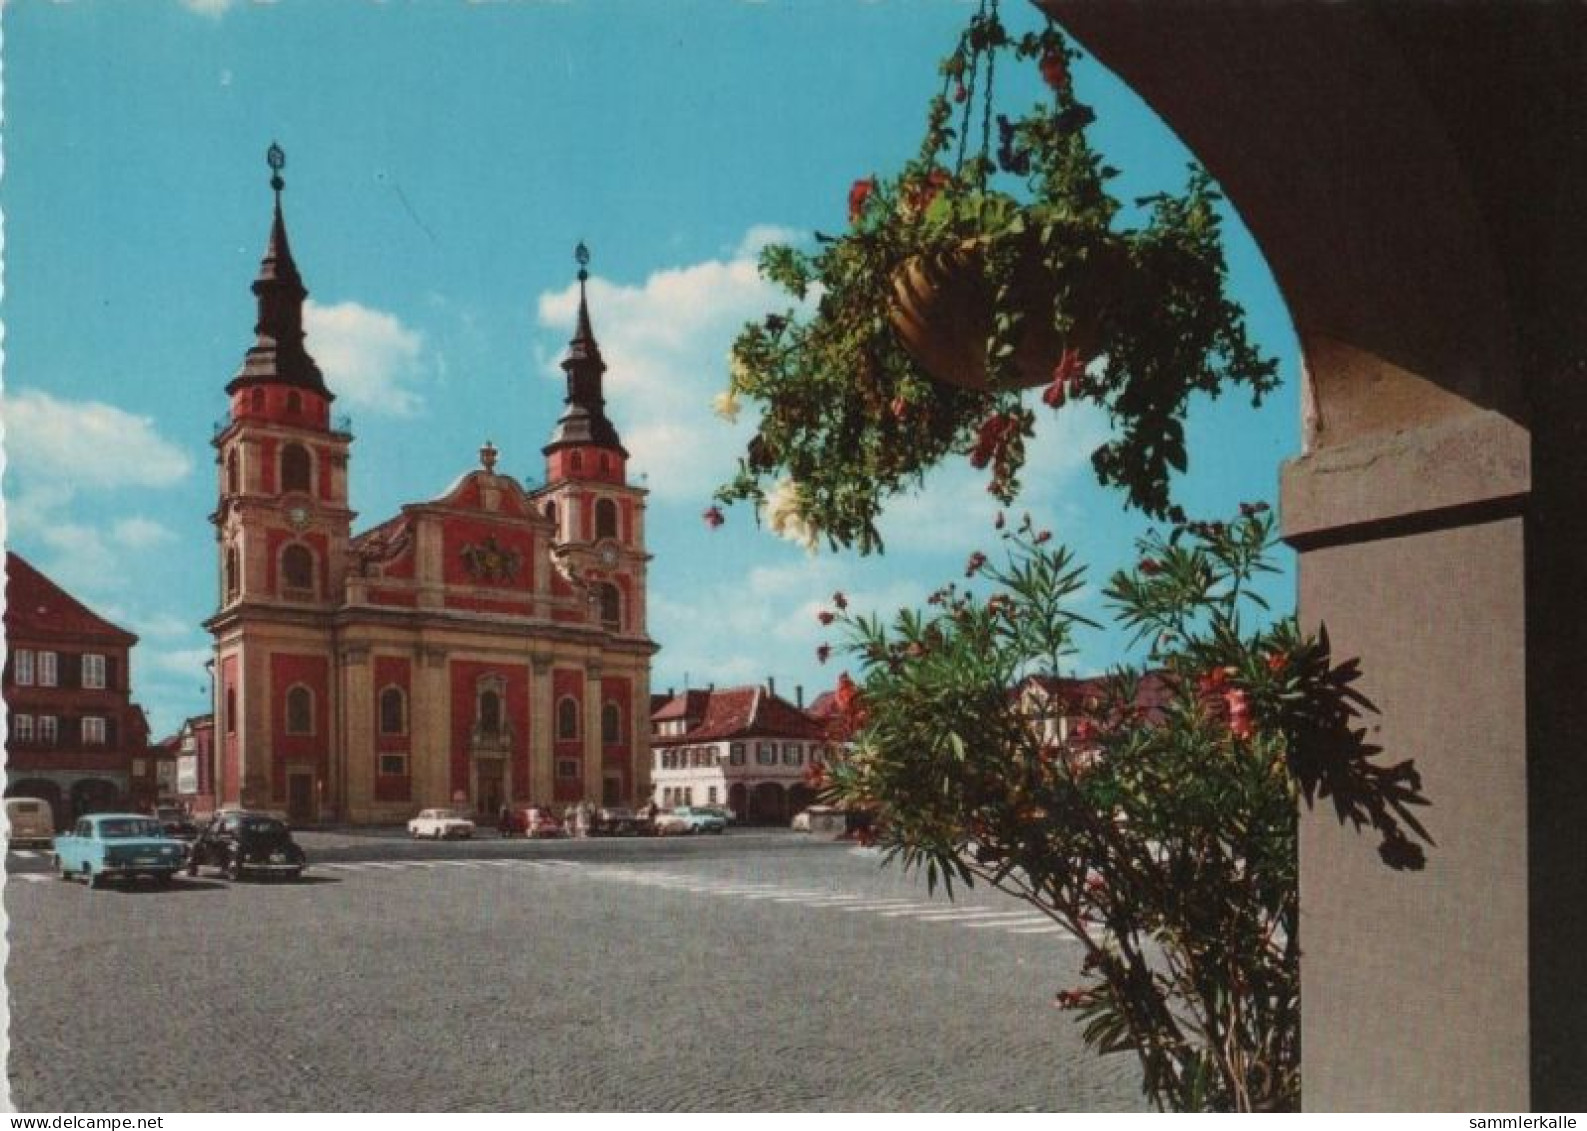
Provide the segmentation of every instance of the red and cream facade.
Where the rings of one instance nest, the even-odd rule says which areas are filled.
[[[493,818],[502,804],[631,804],[649,797],[649,664],[656,647],[646,635],[644,491],[626,483],[626,454],[603,410],[602,362],[584,303],[566,361],[569,396],[546,455],[546,483],[532,491],[497,470],[493,445],[443,493],[355,536],[347,483],[352,436],[330,418],[331,393],[304,345],[300,318],[305,291],[287,244],[277,183],[276,212],[255,292],[259,306],[258,341],[228,388],[230,417],[216,437],[219,503],[214,515],[220,578],[219,609],[206,624],[215,637],[215,785],[218,802],[285,810],[293,819],[385,823],[402,820],[423,806],[456,806]]]

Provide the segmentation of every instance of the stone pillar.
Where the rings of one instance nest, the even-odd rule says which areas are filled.
[[[369,819],[369,808],[374,805],[374,783],[376,768],[374,732],[373,666],[367,645],[349,645],[343,647],[338,658],[341,708],[340,713],[339,748],[332,753],[333,762],[341,763],[332,770],[332,780],[341,783],[347,794],[339,800],[341,811],[353,822]]]
[[[410,709],[410,754],[414,808],[450,806],[452,802],[450,778],[451,746],[451,713],[450,684],[446,649],[421,645],[415,652]]]
[[[587,663],[585,669],[585,682],[583,733],[583,798],[598,806],[602,803],[604,773],[602,754],[601,711],[602,705],[601,666],[597,663]]]
[[[650,696],[650,672],[649,663],[637,665],[633,674],[633,698],[630,711],[631,729],[632,771],[630,777],[633,789],[632,804],[642,806],[651,799],[652,785],[653,753],[651,743]]]
[[[530,796],[533,803],[540,806],[552,806],[554,799],[555,759],[553,753],[554,717],[553,660],[551,654],[534,654],[531,658],[532,675],[530,717]]]

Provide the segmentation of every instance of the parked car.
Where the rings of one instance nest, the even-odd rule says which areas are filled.
[[[245,811],[229,811],[216,816],[193,843],[188,855],[187,871],[190,876],[197,875],[201,864],[219,869],[232,880],[241,880],[248,872],[297,879],[307,866],[306,854],[293,840],[286,823],[274,815]]]
[[[195,840],[199,834],[199,827],[182,808],[174,806],[156,806],[155,819],[159,821],[167,835],[183,841]]]
[[[681,806],[658,814],[655,820],[655,830],[658,835],[694,835],[704,833],[720,834],[726,829],[726,822],[721,816],[702,808],[686,806]]]
[[[14,847],[26,845],[44,847],[49,847],[54,838],[54,820],[52,808],[48,802],[41,799],[24,797],[5,798],[4,809],[9,844]]]
[[[564,824],[552,809],[540,807],[532,807],[519,810],[522,821],[522,833],[530,839],[543,838],[555,838],[565,836]]]
[[[55,838],[55,863],[62,879],[84,879],[92,888],[112,879],[133,879],[147,875],[159,884],[167,884],[184,863],[185,851],[182,843],[166,836],[158,820],[145,815],[108,813],[81,817],[69,833]]]
[[[704,806],[692,806],[691,808],[698,812],[720,816],[727,826],[733,826],[737,820],[736,815],[727,807],[715,805],[706,805]]]
[[[790,827],[793,831],[827,833],[844,833],[846,826],[846,814],[841,808],[827,805],[815,805],[802,810],[793,817]]]
[[[633,810],[628,808],[609,807],[600,809],[597,814],[597,818],[591,829],[592,835],[611,836],[635,836],[642,835],[648,831],[648,824],[644,818]]]
[[[455,810],[449,809],[425,809],[407,823],[408,835],[413,838],[426,837],[435,839],[472,838],[476,828],[474,822]]]

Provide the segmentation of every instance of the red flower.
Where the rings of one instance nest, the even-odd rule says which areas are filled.
[[[1033,544],[1040,545],[1050,541],[1052,535],[1050,530],[1042,530],[1035,535],[1033,539]]]
[[[968,97],[968,90],[962,81],[956,83],[953,95],[954,102],[958,103],[962,103],[966,101]]]
[[[834,614],[827,610],[822,610],[818,612],[818,621],[824,626],[828,626],[832,624],[835,619]]]
[[[1097,728],[1091,720],[1086,718],[1081,718],[1075,724],[1071,731],[1071,737],[1075,742],[1084,743],[1094,741],[1097,735]]]
[[[1224,701],[1228,711],[1228,723],[1230,732],[1235,737],[1243,740],[1251,738],[1254,729],[1249,714],[1250,707],[1247,691],[1237,688],[1224,692]]]
[[[986,563],[987,559],[984,553],[977,551],[971,554],[967,562],[965,573],[965,577],[972,577],[982,569]]]
[[[1210,670],[1198,678],[1198,690],[1204,695],[1221,694],[1227,686],[1229,672],[1228,668],[1219,667]]]
[[[832,600],[837,609],[842,610],[848,608],[848,602],[846,596],[840,591],[834,593]]]
[[[1079,394],[1080,380],[1084,372],[1085,363],[1078,351],[1072,348],[1065,349],[1053,371],[1052,380],[1042,394],[1043,402],[1056,409],[1063,405],[1067,396]]]
[[[1161,563],[1152,558],[1148,557],[1141,560],[1138,565],[1139,572],[1148,576],[1154,576],[1161,573],[1163,568]]]
[[[1044,82],[1055,92],[1060,92],[1068,86],[1069,80],[1068,62],[1061,48],[1054,47],[1048,49],[1042,56],[1039,62],[1040,71]]]
[[[1263,513],[1270,509],[1268,504],[1264,502],[1248,503],[1242,502],[1239,506],[1240,513],[1244,516],[1248,518],[1258,514]]]
[[[830,656],[831,652],[831,645],[823,644],[816,649],[816,655],[819,663],[826,663]]]
[[[1079,990],[1067,990],[1058,992],[1055,998],[1055,1003],[1058,1008],[1065,1009],[1076,1009],[1085,1004],[1086,994]]]
[[[825,789],[828,784],[826,766],[822,763],[810,763],[805,768],[803,774],[805,784],[811,788],[819,791]]]
[[[1016,418],[1009,414],[993,414],[985,419],[978,428],[977,437],[970,456],[970,464],[978,470],[984,468],[997,456],[1008,441],[1009,435],[1017,426]]]
[[[872,177],[854,181],[848,196],[849,218],[851,224],[856,223],[862,217],[867,201],[876,187],[876,179]]]
[[[718,506],[713,505],[702,513],[702,519],[710,529],[714,530],[720,527],[725,521],[724,515]]]
[[[1282,652],[1272,652],[1267,655],[1266,660],[1266,666],[1271,673],[1277,674],[1283,671],[1287,665],[1288,661],[1288,657]]]
[[[902,395],[894,397],[890,404],[890,410],[895,419],[902,420],[907,416],[909,407],[908,403]]]

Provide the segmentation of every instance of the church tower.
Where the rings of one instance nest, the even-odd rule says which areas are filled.
[[[211,518],[216,528],[219,586],[217,613],[205,624],[215,636],[217,783],[222,800],[287,809],[297,820],[314,817],[323,798],[331,741],[330,633],[323,615],[339,604],[353,512],[348,508],[349,431],[330,417],[333,395],[304,343],[303,306],[308,294],[292,255],[282,211],[284,153],[272,144],[268,156],[275,199],[267,245],[252,290],[257,302],[256,339],[226,390],[229,416],[213,439],[218,465],[218,505]]]

